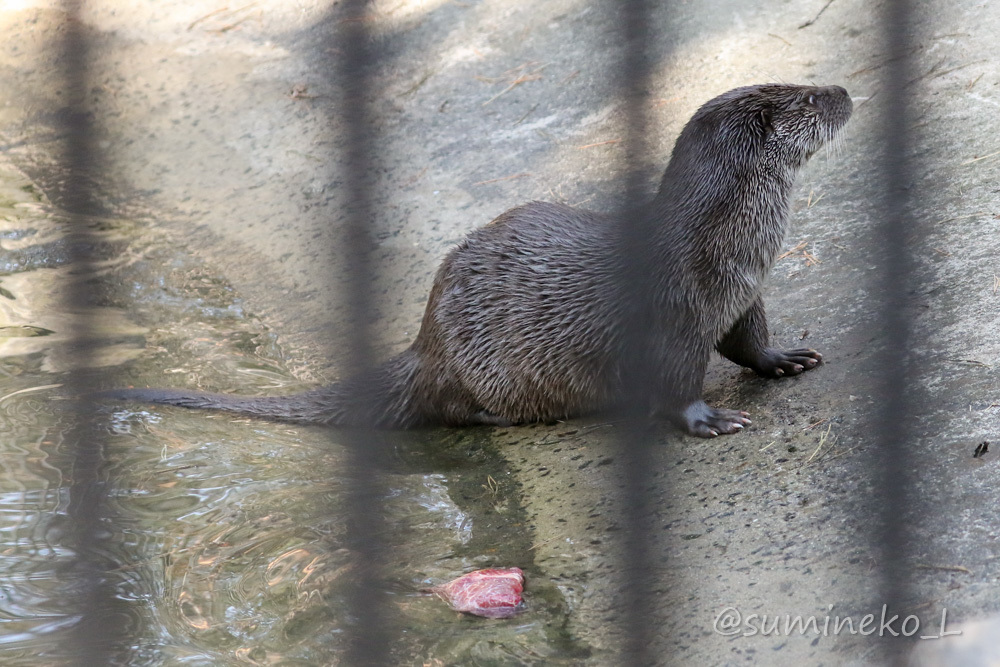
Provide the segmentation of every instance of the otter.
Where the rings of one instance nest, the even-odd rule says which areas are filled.
[[[245,397],[166,389],[127,389],[104,393],[114,398],[196,408],[218,409],[278,420],[405,429],[423,425],[507,425],[561,420],[614,406],[623,396],[623,299],[617,287],[627,258],[620,257],[621,235],[618,217],[553,203],[533,202],[512,209],[470,234],[447,254],[436,274],[419,331],[411,346],[369,373],[300,394],[274,397]],[[796,375],[819,365],[823,357],[813,349],[780,350],[770,346],[760,286],[776,260],[786,233],[790,193],[797,170],[844,126],[852,112],[852,101],[843,87],[765,84],[732,89],[702,105],[679,134],[656,196],[641,211],[657,224],[648,245],[655,272],[649,279],[656,315],[651,322],[656,387],[651,404],[690,435],[708,437],[738,432],[750,423],[747,412],[712,408],[701,399],[706,368],[713,348],[730,360],[768,378]]]

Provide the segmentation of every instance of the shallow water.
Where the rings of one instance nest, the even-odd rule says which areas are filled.
[[[101,407],[92,423],[105,437],[113,532],[114,588],[128,619],[128,641],[117,657],[122,664],[329,664],[341,658],[346,626],[344,591],[352,576],[353,557],[344,538],[349,527],[341,510],[345,451],[335,430],[249,420],[221,414],[120,404]],[[586,642],[566,635],[567,609],[557,590],[532,569],[532,532],[519,500],[519,487],[486,429],[438,430],[391,435],[391,458],[384,468],[384,513],[389,527],[384,598],[397,639],[391,650],[398,664],[553,664],[574,662],[587,654]],[[65,546],[72,426],[60,404],[74,350],[60,293],[73,273],[61,234],[62,214],[21,173],[0,164],[0,664],[9,665],[66,664],[74,657],[68,634],[80,611],[69,605],[60,572],[74,556]],[[245,394],[287,393],[304,388],[288,372],[278,338],[244,308],[237,293],[185,253],[183,247],[134,220],[95,218],[97,266],[91,281],[98,295],[98,346],[92,357],[108,385],[202,386]],[[510,620],[489,620],[456,614],[424,589],[477,568],[512,566],[526,570],[528,611]]]

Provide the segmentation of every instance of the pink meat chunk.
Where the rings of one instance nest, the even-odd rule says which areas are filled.
[[[522,596],[524,577],[521,569],[515,567],[499,569],[487,569],[471,572],[431,590],[458,611],[491,618],[506,618],[514,615],[523,609]]]

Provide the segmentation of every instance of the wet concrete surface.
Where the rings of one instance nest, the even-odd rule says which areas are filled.
[[[654,78],[647,102],[652,119],[650,189],[682,125],[700,103],[732,87],[770,80],[844,85],[857,107],[839,148],[816,155],[800,176],[786,258],[778,262],[765,291],[771,327],[779,346],[813,346],[824,353],[825,365],[800,377],[766,382],[717,359],[707,382],[709,403],[751,411],[755,425],[738,435],[705,442],[662,430],[649,538],[661,556],[657,651],[667,664],[841,664],[874,661],[889,639],[853,634],[749,633],[751,624],[728,636],[712,626],[728,608],[743,614],[860,617],[881,610],[874,583],[879,562],[867,538],[878,499],[877,477],[867,466],[878,396],[871,370],[881,347],[893,344],[871,327],[881,305],[871,286],[882,256],[873,227],[883,213],[871,193],[881,142],[879,76],[886,59],[875,8],[856,0],[806,1],[743,3],[722,0],[654,10]],[[346,326],[331,278],[343,258],[334,241],[343,219],[338,156],[343,130],[329,113],[335,95],[326,70],[337,54],[318,51],[326,33],[347,17],[319,2],[257,2],[242,9],[207,3],[91,3],[82,17],[94,50],[91,100],[106,208],[150,211],[156,226],[226,280],[277,337],[292,370],[303,382],[335,380],[343,363],[337,343]],[[615,4],[562,0],[543,2],[377,2],[368,19],[381,54],[372,95],[377,146],[378,352],[385,357],[412,341],[438,260],[464,234],[518,203],[539,198],[610,211],[619,203],[625,111],[616,86],[620,52]],[[913,37],[914,177],[915,271],[910,288],[915,377],[910,453],[920,472],[908,515],[915,546],[909,570],[913,610],[929,628],[942,617],[968,622],[997,611],[1000,558],[996,460],[971,457],[978,442],[1000,440],[1000,263],[1000,145],[1000,69],[991,57],[1000,13],[986,3],[923,4]],[[536,536],[535,562],[566,596],[572,634],[588,637],[594,664],[610,663],[622,643],[619,598],[622,474],[615,426],[598,418],[494,432],[523,488],[523,503]],[[66,21],[57,3],[26,2],[2,11],[0,138],[9,156],[57,199],[57,131],[61,100],[56,51],[48,47]]]

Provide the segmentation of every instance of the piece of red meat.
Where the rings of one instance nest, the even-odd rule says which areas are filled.
[[[515,567],[510,568],[478,570],[464,575],[445,584],[432,588],[431,591],[450,604],[452,608],[458,611],[491,618],[506,618],[514,615],[524,609],[522,596],[524,577],[521,569]]]

